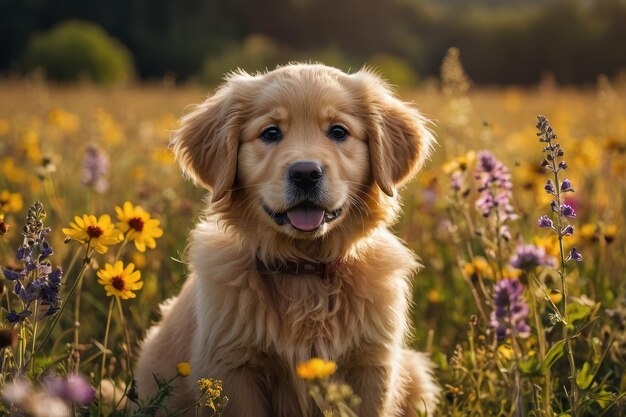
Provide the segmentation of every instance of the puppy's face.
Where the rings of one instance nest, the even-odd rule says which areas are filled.
[[[181,129],[173,136],[173,147],[187,172],[197,181],[213,191],[214,206],[237,212],[242,221],[265,224],[275,231],[297,239],[316,239],[345,224],[349,218],[351,224],[372,215],[372,199],[385,200],[392,206],[396,187],[408,179],[416,170],[427,155],[431,138],[419,113],[394,98],[380,79],[365,70],[349,76],[338,70],[320,65],[290,65],[262,75],[252,76],[245,74],[234,75],[211,97],[182,120]]]
[[[238,185],[246,191],[249,209],[259,212],[261,218],[276,230],[298,238],[314,238],[322,235],[341,223],[348,212],[358,206],[359,195],[371,176],[370,161],[364,120],[360,116],[361,111],[349,89],[326,71],[315,73],[295,73],[275,72],[267,75],[241,132],[237,176]]]

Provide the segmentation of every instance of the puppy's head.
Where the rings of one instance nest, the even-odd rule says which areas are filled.
[[[198,183],[212,191],[212,206],[230,219],[250,227],[262,227],[292,238],[309,240],[320,238],[335,229],[348,228],[365,231],[364,225],[389,220],[389,211],[380,207],[396,207],[396,189],[412,177],[428,155],[433,138],[425,126],[425,120],[416,110],[397,99],[382,80],[369,71],[363,70],[350,75],[326,66],[297,64],[283,67],[267,73],[253,76],[243,73],[231,74],[217,92],[182,119],[181,126],[172,139],[173,148],[186,173]]]

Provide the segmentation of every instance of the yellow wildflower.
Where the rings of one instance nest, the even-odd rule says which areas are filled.
[[[62,230],[65,235],[72,239],[89,245],[99,253],[103,254],[107,252],[109,246],[119,243],[123,237],[119,230],[117,230],[111,221],[110,216],[105,214],[97,218],[93,215],[74,216],[74,222],[70,223],[71,228],[63,228]]]
[[[22,137],[22,143],[23,149],[28,159],[32,162],[37,165],[41,164],[42,158],[43,158],[41,149],[39,143],[39,135],[37,131],[33,130],[27,130]]]
[[[0,175],[4,176],[9,182],[14,183],[21,183],[25,182],[27,178],[27,174],[25,170],[17,166],[12,158],[6,157],[0,160]]]
[[[515,353],[511,346],[512,345],[506,344],[502,344],[497,347],[498,356],[502,359],[507,360],[511,360],[515,358]]]
[[[209,407],[215,412],[222,409],[228,403],[228,398],[226,397],[221,398],[222,392],[222,381],[212,378],[209,379],[203,378],[196,382],[202,393],[202,405]]]
[[[4,215],[2,214],[0,214],[0,236],[3,235],[7,234],[10,228],[9,224],[4,221]]]
[[[132,255],[132,259],[133,263],[138,267],[136,268],[142,269],[146,267],[147,263],[147,259],[144,253],[142,253],[134,252]]]
[[[462,155],[444,164],[442,168],[445,174],[450,174],[457,171],[465,171],[474,164],[476,157],[476,151],[470,151],[463,155]]]
[[[427,298],[429,302],[434,304],[439,303],[443,300],[442,299],[440,292],[434,289],[431,289],[427,294]]]
[[[580,228],[580,234],[581,238],[586,239],[584,240],[595,241],[597,238],[597,226],[594,224],[590,224],[589,223],[582,225]]]
[[[535,236],[533,239],[533,244],[538,247],[544,248],[546,254],[555,257],[560,257],[560,249],[558,239],[555,235],[548,235],[550,236],[543,237]]]
[[[472,262],[463,265],[463,272],[467,277],[471,277],[475,275],[480,277],[489,279],[493,277],[493,271],[491,267],[485,258],[480,256],[474,258]]]
[[[145,168],[146,167],[138,166],[133,168],[131,172],[131,176],[134,181],[141,181],[147,176],[147,172]]]
[[[134,271],[135,265],[130,262],[125,268],[121,261],[117,261],[114,265],[107,263],[102,270],[97,271],[98,283],[104,286],[107,296],[114,296],[119,297],[125,300],[131,298],[135,298],[136,294],[133,292],[142,288],[144,283],[141,280],[141,275],[139,271]]]
[[[177,364],[176,368],[179,376],[184,377],[186,377],[190,375],[192,370],[191,366],[189,362],[181,362]]]
[[[615,224],[611,224],[604,229],[604,238],[607,243],[611,243],[615,240],[618,230],[616,225]]]
[[[336,363],[332,361],[326,361],[319,358],[313,358],[305,362],[299,364],[296,369],[296,372],[299,377],[308,380],[319,379],[323,379],[328,377],[333,374],[336,370]]]
[[[98,125],[102,140],[109,144],[117,144],[121,143],[124,137],[124,133],[121,127],[115,120],[112,115],[105,110],[101,108],[97,108],[94,113]]]
[[[563,297],[561,292],[555,289],[551,289],[548,296],[554,304],[557,304],[561,302]]]
[[[23,200],[21,194],[17,193],[12,193],[7,190],[3,190],[0,194],[0,211],[5,212],[18,212],[22,209],[23,205]]]
[[[49,111],[48,116],[48,122],[52,125],[58,128],[65,133],[70,134],[75,133],[78,131],[80,123],[78,116],[74,114],[59,108],[56,108]]]
[[[505,279],[519,278],[522,274],[522,270],[513,267],[509,265],[507,265],[502,268],[501,273],[502,278]]]
[[[118,219],[117,227],[126,235],[126,239],[133,240],[136,247],[140,252],[145,252],[147,247],[153,250],[156,246],[155,238],[163,236],[163,230],[159,228],[160,221],[157,219],[152,219],[149,213],[144,210],[141,206],[134,206],[128,201],[123,204],[123,207],[115,207]]]

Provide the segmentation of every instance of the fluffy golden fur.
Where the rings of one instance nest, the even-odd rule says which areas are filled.
[[[418,111],[397,99],[381,79],[366,69],[350,75],[324,65],[292,64],[264,74],[233,73],[217,91],[182,119],[180,128],[173,135],[172,146],[185,172],[196,182],[212,192],[209,210],[192,234],[188,255],[190,274],[179,295],[162,306],[162,321],[150,329],[142,345],[136,376],[140,397],[148,398],[155,393],[153,374],[164,380],[175,376],[177,362],[190,361],[193,371],[191,378],[178,379],[169,408],[185,407],[197,398],[196,379],[207,377],[222,379],[225,393],[230,399],[223,416],[297,417],[322,415],[309,397],[305,383],[295,375],[296,364],[315,356],[335,361],[339,366],[334,378],[348,382],[362,399],[359,416],[415,416],[417,410],[430,414],[436,405],[439,390],[432,377],[432,363],[423,355],[404,347],[409,330],[410,280],[418,266],[413,254],[387,228],[400,211],[396,189],[410,179],[428,156],[433,139]],[[294,223],[278,221],[274,213],[289,212],[293,200],[287,171],[294,162],[313,161],[322,167],[324,176],[315,195],[315,205],[337,218],[326,217],[313,231],[301,231]],[[328,280],[315,275],[260,274],[255,266],[257,258],[268,264],[299,258],[320,262],[342,261],[342,268]],[[281,140],[267,141],[263,136],[268,127],[280,128]],[[338,125],[349,134],[337,140],[328,131]]]

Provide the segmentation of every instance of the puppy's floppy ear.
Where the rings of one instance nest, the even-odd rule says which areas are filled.
[[[402,185],[412,178],[421,167],[429,154],[434,141],[433,135],[426,127],[427,121],[416,109],[396,98],[389,89],[385,82],[368,70],[361,70],[355,75],[359,76],[366,88],[366,98],[370,104],[369,114],[371,118],[368,135],[372,171],[374,179],[384,193],[392,197],[395,193],[395,188]]]
[[[225,197],[234,184],[237,169],[237,157],[241,124],[242,94],[237,84],[243,82],[245,77],[241,75],[232,75],[214,94],[198,105],[188,114],[181,119],[179,128],[173,134],[171,140],[171,146],[185,173],[195,182],[212,191],[212,202],[218,201]]]

